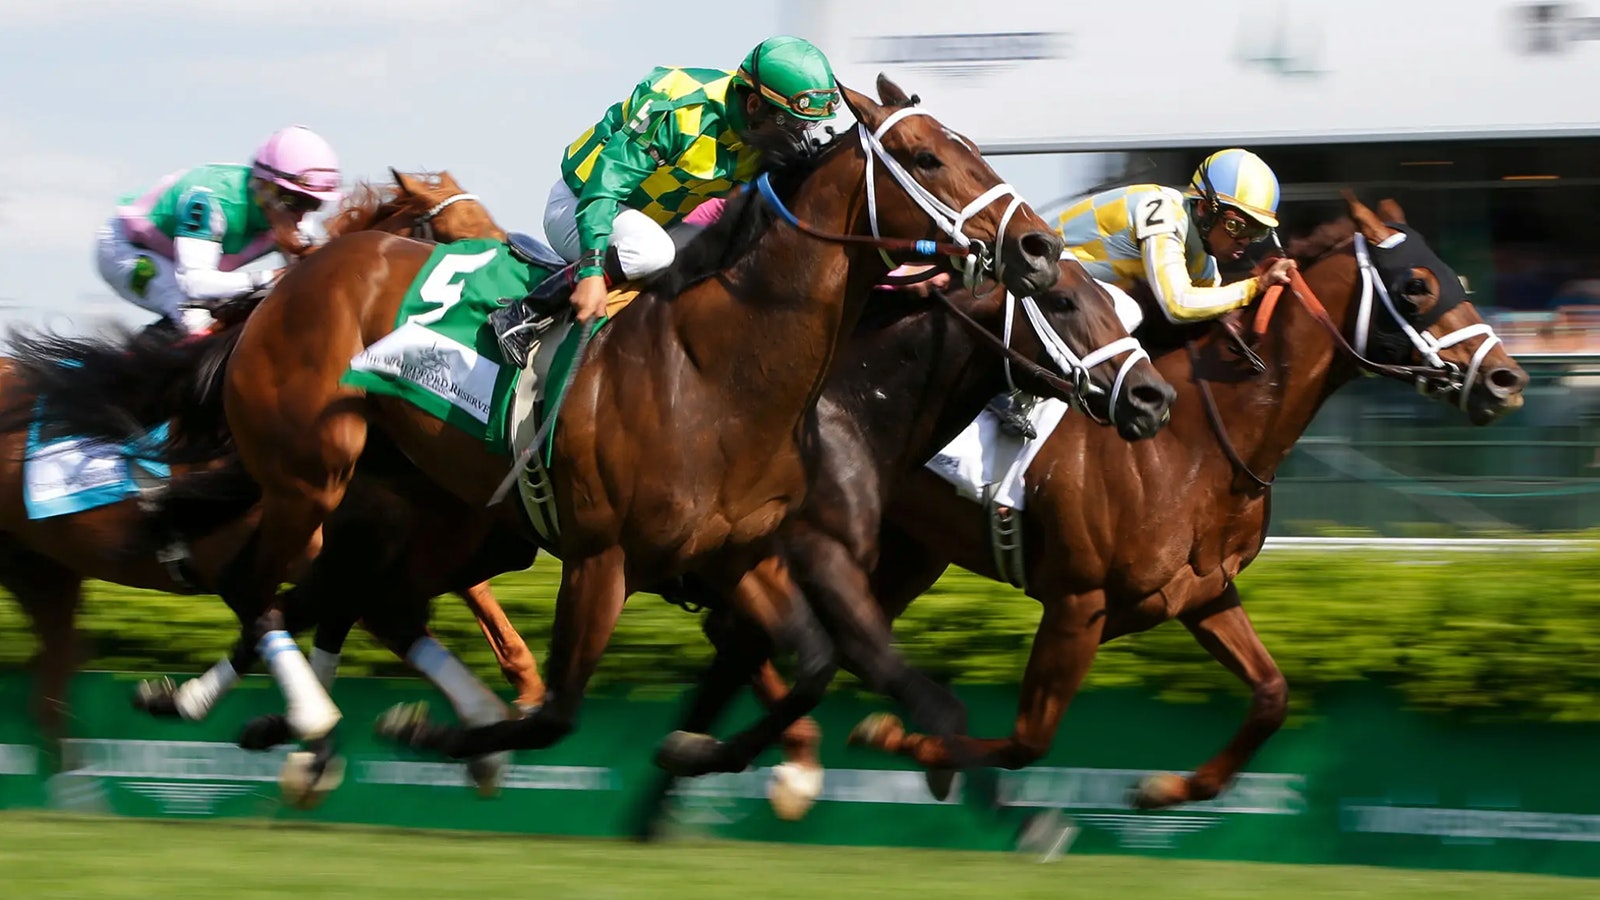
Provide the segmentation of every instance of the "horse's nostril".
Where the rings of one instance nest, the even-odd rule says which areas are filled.
[[[1134,386],[1130,391],[1131,399],[1138,408],[1151,411],[1160,409],[1169,404],[1171,400],[1170,393],[1155,385],[1144,384]]]
[[[1526,386],[1528,379],[1527,374],[1519,369],[1501,367],[1490,371],[1487,376],[1487,382],[1498,396],[1508,396],[1518,393]]]
[[[1034,231],[1024,236],[1019,243],[1022,251],[1031,261],[1044,260],[1055,261],[1059,256],[1060,251],[1063,245],[1060,236],[1048,231]]]

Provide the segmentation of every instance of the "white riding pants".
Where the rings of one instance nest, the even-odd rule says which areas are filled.
[[[615,249],[623,274],[630,280],[643,279],[660,272],[672,264],[675,258],[675,246],[663,227],[641,212],[622,206],[614,220],[610,244]],[[547,243],[567,262],[577,262],[582,250],[576,215],[578,199],[562,179],[558,178],[549,194],[544,214],[544,225]]]

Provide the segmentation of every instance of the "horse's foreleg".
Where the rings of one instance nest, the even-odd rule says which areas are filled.
[[[1018,713],[1012,735],[1002,739],[984,739],[961,736],[938,737],[907,732],[896,718],[882,713],[862,721],[852,733],[849,741],[909,757],[929,769],[949,769],[970,766],[1023,768],[1047,754],[1062,717],[1096,655],[1104,623],[1105,597],[1100,591],[1045,602],[1021,688]]]
[[[376,730],[381,735],[416,748],[435,750],[458,760],[506,750],[541,749],[555,743],[572,731],[588,682],[613,633],[628,592],[623,549],[612,547],[593,555],[564,560],[548,662],[548,683],[545,701],[536,711],[521,719],[467,727],[437,726],[427,722],[425,708],[418,704],[401,704],[385,713]]]
[[[723,743],[705,734],[674,732],[663,745],[657,756],[658,764],[683,777],[718,772],[739,772],[747,768],[761,752],[776,743],[787,729],[819,703],[837,668],[831,643],[800,595],[783,561],[775,556],[766,558],[743,575],[730,591],[729,600],[743,618],[760,626],[775,646],[794,651],[796,659],[795,685],[774,703],[760,721]]]
[[[1209,800],[1217,796],[1284,722],[1287,710],[1287,681],[1261,642],[1240,602],[1236,588],[1231,582],[1222,594],[1210,602],[1179,617],[1198,641],[1214,658],[1252,688],[1250,708],[1245,721],[1224,749],[1187,778],[1167,773],[1147,779],[1140,787],[1135,801],[1141,808],[1158,808],[1185,802]]]
[[[533,709],[544,702],[545,686],[539,674],[536,659],[521,636],[513,626],[485,581],[456,592],[472,612],[494,653],[501,671],[507,682],[518,691],[517,705],[526,710]]]

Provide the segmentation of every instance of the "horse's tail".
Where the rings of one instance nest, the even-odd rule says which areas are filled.
[[[191,462],[213,459],[228,453],[232,445],[224,423],[221,391],[227,363],[243,330],[237,325],[212,334],[179,341],[153,330],[136,334],[119,327],[109,335],[80,337],[13,330],[8,339],[8,355],[20,388],[0,410],[0,434],[27,428],[34,418],[36,398],[44,398],[51,429],[59,433],[123,443],[143,441],[149,429],[165,421],[173,423],[167,445],[156,451],[168,462]]]

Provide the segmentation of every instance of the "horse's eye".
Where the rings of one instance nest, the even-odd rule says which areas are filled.
[[[928,151],[918,151],[913,158],[916,166],[922,169],[930,170],[940,168],[943,164],[934,154]]]
[[[1419,278],[1414,278],[1406,282],[1403,288],[1403,293],[1409,296],[1427,296],[1429,293],[1429,289],[1425,281]]]

